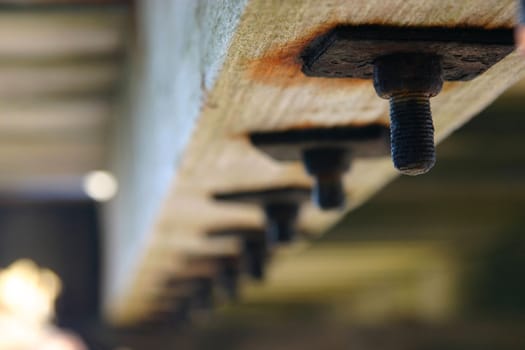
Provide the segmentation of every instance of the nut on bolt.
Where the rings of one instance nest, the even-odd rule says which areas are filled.
[[[441,90],[443,84],[441,58],[435,55],[406,53],[384,56],[377,59],[374,66],[374,86],[378,95],[383,98],[390,100],[391,136],[391,147],[394,166],[402,173],[408,175],[417,175],[426,173],[433,167],[436,161],[434,139],[434,130],[430,105],[430,98],[436,96]]]
[[[305,75],[311,77],[334,78],[373,79],[376,90],[381,97],[390,99],[391,119],[391,151],[395,167],[403,173],[410,175],[422,174],[430,170],[435,162],[435,155],[432,120],[429,99],[439,93],[443,81],[470,81],[481,75],[514,51],[513,30],[508,28],[490,29],[475,27],[427,27],[364,25],[339,25],[311,41],[301,52],[302,70]],[[525,30],[517,32],[523,34],[523,41],[525,44]]]
[[[311,192],[312,201],[321,209],[328,210],[344,208],[346,204],[346,192],[344,188],[343,179],[344,174],[350,170],[352,161],[356,159],[365,159],[385,156],[390,154],[390,144],[389,129],[383,125],[377,124],[354,126],[340,126],[291,129],[287,130],[254,132],[250,134],[250,142],[262,152],[276,160],[284,162],[293,162],[302,161],[306,171],[313,178],[315,183]]]

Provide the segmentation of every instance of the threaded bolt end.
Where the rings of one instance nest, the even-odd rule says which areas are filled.
[[[231,262],[223,262],[220,266],[219,281],[223,288],[225,295],[229,301],[234,301],[238,300],[238,291],[239,271],[237,266],[233,266]]]
[[[346,149],[338,147],[318,147],[304,150],[302,155],[305,168],[309,174],[313,176],[315,180],[315,185],[312,190],[312,200],[318,207],[324,210],[328,210],[344,208],[346,201],[346,195],[342,178],[344,173],[349,170],[350,166],[351,158],[350,152]]]
[[[268,204],[264,206],[264,210],[266,217],[266,224],[267,238],[270,243],[288,243],[293,240],[295,233],[295,226],[299,211],[299,205],[296,203],[274,203],[272,204]]]
[[[246,240],[244,243],[244,258],[247,271],[254,280],[260,281],[264,279],[265,275],[265,268],[267,256],[267,250],[266,245],[264,241],[258,241]]]
[[[346,203],[346,194],[345,192],[341,174],[336,173],[328,176],[318,175],[315,178],[315,185],[312,191],[312,196],[313,200],[322,210],[327,210],[343,208]]]
[[[391,95],[390,102],[391,132],[391,148],[394,165],[401,173],[414,176],[426,173],[434,166],[436,160],[434,140],[434,129],[432,119],[429,95],[424,93],[405,93]]]

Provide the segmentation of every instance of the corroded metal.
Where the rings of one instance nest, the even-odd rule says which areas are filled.
[[[266,267],[270,257],[265,231],[259,228],[243,227],[232,227],[208,232],[208,237],[235,237],[241,240],[242,244],[241,260],[240,265],[240,270],[248,274],[252,279],[260,281],[264,279]]]
[[[266,229],[268,241],[272,243],[277,242],[286,243],[292,240],[295,235],[295,227],[301,205],[310,198],[311,191],[309,188],[296,186],[288,186],[262,190],[244,191],[221,193],[214,194],[214,199],[220,201],[243,203],[261,206],[266,218]]]
[[[302,53],[303,64],[303,72],[309,76],[320,77],[373,79],[375,61],[380,57],[401,53],[414,53],[434,55],[442,58],[443,76],[444,81],[465,81],[474,79],[513,51],[514,47],[513,33],[512,29],[452,28],[430,27],[346,26],[339,26],[325,35],[314,40]]]
[[[429,99],[440,92],[444,80],[453,81],[466,81],[474,79],[513,51],[514,45],[512,30],[504,29],[489,30],[476,28],[425,28],[362,26],[358,27],[341,26],[314,40],[303,52],[303,71],[306,75],[316,77],[374,79],[374,88],[379,96],[390,100],[391,134],[391,149],[394,166],[401,172],[408,175],[418,175],[428,172],[435,163],[434,130]]]
[[[322,209],[337,209],[345,206],[346,198],[342,177],[350,169],[352,158],[368,158],[386,156],[390,151],[389,129],[381,124],[355,127],[339,127],[300,129],[272,132],[255,132],[250,135],[250,139],[253,145],[276,160],[283,161],[302,161],[307,172],[314,178],[315,182],[312,192],[313,201]]]

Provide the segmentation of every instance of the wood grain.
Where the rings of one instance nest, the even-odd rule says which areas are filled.
[[[133,291],[134,296],[159,286],[138,284],[142,275],[155,276],[160,281],[183,271],[175,265],[171,271],[155,270],[156,261],[169,260],[185,254],[183,249],[173,251],[165,249],[167,240],[177,237],[192,240],[213,228],[239,224],[261,225],[261,213],[253,208],[214,203],[209,197],[213,192],[295,184],[308,185],[310,181],[299,164],[278,164],[251,147],[245,137],[250,131],[281,130],[299,127],[362,124],[374,122],[388,123],[388,102],[377,98],[370,81],[309,78],[302,75],[297,57],[301,50],[309,41],[338,24],[378,24],[402,26],[426,26],[508,28],[514,25],[515,2],[511,0],[469,1],[418,0],[326,1],[275,1],[253,0],[235,9],[243,12],[234,32],[230,32],[231,43],[218,50],[203,51],[204,57],[225,57],[220,73],[207,75],[206,66],[186,64],[184,76],[170,86],[180,89],[199,76],[200,82],[193,93],[203,99],[177,100],[161,112],[186,121],[180,129],[171,129],[174,138],[182,134],[183,146],[164,150],[164,160],[177,159],[176,170],[172,177],[157,176],[153,170],[149,176],[162,182],[170,178],[168,195],[153,194],[155,198],[141,208],[149,214],[131,234],[129,225],[117,224],[124,219],[124,201],[129,203],[129,193],[117,200],[109,211],[115,215],[110,223],[113,244],[127,244],[128,251],[111,262],[106,299],[108,314],[114,322],[134,322],[145,316],[144,309],[135,309],[137,303],[128,301],[129,291]],[[437,141],[441,140],[465,123],[523,75],[524,60],[513,53],[476,80],[466,83],[446,83],[442,93],[432,100]],[[396,176],[389,158],[376,160],[357,161],[345,179],[350,203],[348,211],[358,206]],[[318,235],[335,223],[343,212],[322,213],[308,205],[301,215],[300,227]],[[115,169],[124,182],[124,191],[135,192],[132,186],[143,180],[130,181],[123,172],[124,167]],[[180,72],[180,67],[165,67],[164,77],[155,75],[157,85]],[[161,99],[144,101],[150,117],[166,102]],[[176,20],[167,14],[157,18],[153,15],[145,19],[143,26],[154,26],[149,20],[163,21]],[[150,46],[151,50],[164,50],[160,44]],[[224,37],[224,32],[216,31],[213,35]],[[183,40],[180,32],[172,40]]]

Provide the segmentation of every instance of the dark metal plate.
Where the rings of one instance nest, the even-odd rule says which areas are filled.
[[[373,79],[374,61],[379,57],[396,53],[408,53],[413,52],[435,54],[441,57],[445,81],[468,81],[483,73],[514,50],[513,29],[495,29],[491,30],[476,28],[441,28],[431,27],[427,28],[368,26],[341,26],[334,29],[327,34],[314,40],[304,51],[302,55],[303,63],[303,72],[309,76],[320,77]]]
[[[237,237],[245,239],[252,240],[266,241],[266,231],[262,229],[254,227],[232,227],[230,228],[220,229],[207,232],[207,236],[211,238],[216,237]]]
[[[276,160],[283,161],[298,161],[302,159],[302,154],[304,150],[316,148],[340,148],[349,151],[352,157],[366,158],[375,157],[386,156],[390,155],[390,133],[389,128],[381,125],[370,125],[361,127],[338,127],[326,128],[304,129],[273,132],[255,132],[250,135],[250,139],[253,145]]]
[[[215,200],[222,201],[247,203],[249,204],[264,205],[276,203],[300,203],[310,200],[311,192],[310,188],[297,186],[289,186],[287,187],[282,187],[263,190],[243,191],[224,193],[218,193],[213,196]]]

